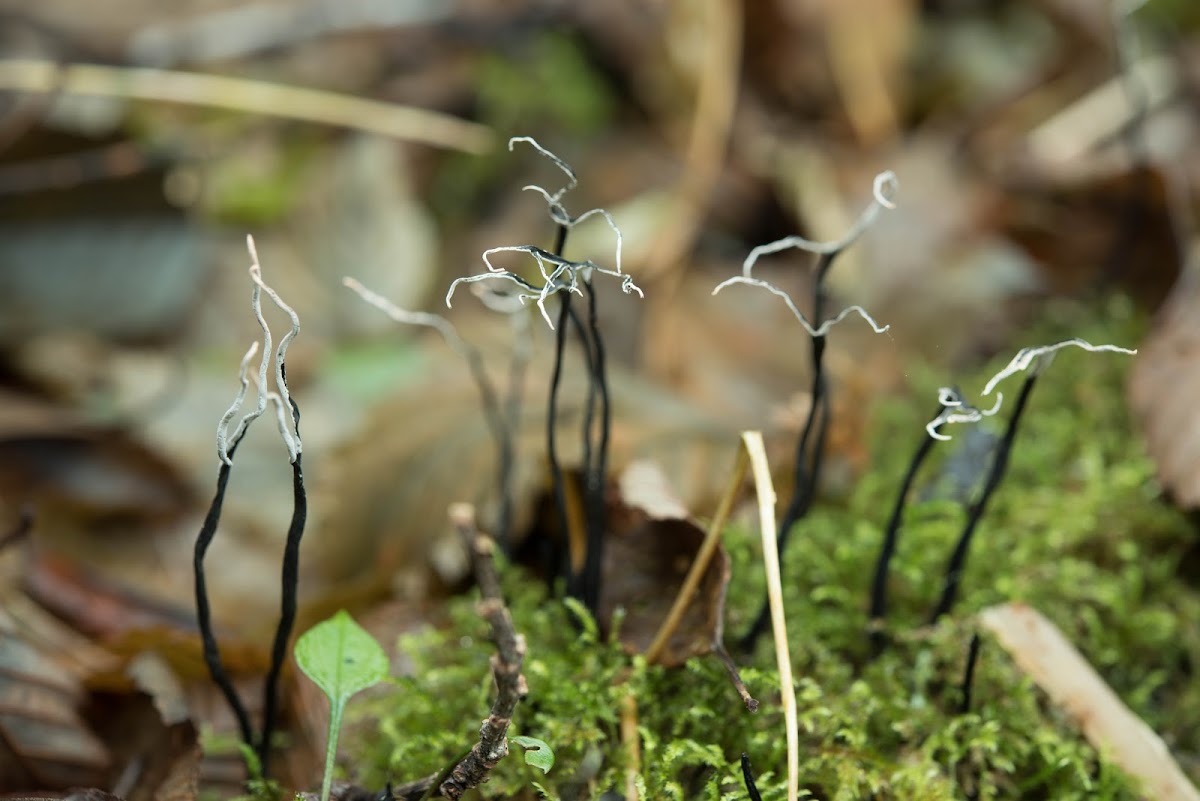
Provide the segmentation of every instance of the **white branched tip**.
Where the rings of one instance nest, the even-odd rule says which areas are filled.
[[[220,461],[227,465],[232,465],[231,459],[228,454],[229,444],[228,424],[241,408],[249,384],[248,373],[249,364],[257,352],[261,343],[257,341],[253,341],[240,362],[239,373],[240,387],[234,401],[226,412],[220,418],[217,429],[217,450]]]
[[[854,243],[884,209],[896,209],[895,198],[898,188],[898,180],[893,172],[887,171],[876,175],[873,184],[873,200],[846,234],[838,240],[822,242],[791,236],[753,248],[743,262],[741,275],[730,278],[717,285],[712,292],[714,296],[732,284],[744,284],[767,290],[783,299],[792,313],[811,337],[821,337],[851,314],[856,314],[868,322],[875,333],[885,333],[890,326],[880,324],[861,306],[855,304],[845,308],[836,316],[813,325],[798,308],[789,293],[765,280],[754,277],[751,271],[760,257],[789,249],[799,249],[818,255],[826,255],[839,252]]]
[[[499,279],[518,284],[518,291],[504,296],[511,299],[502,304],[506,311],[533,299],[548,326],[553,330],[554,324],[545,306],[547,298],[563,290],[582,295],[578,286],[579,278],[589,282],[595,272],[620,278],[622,292],[644,297],[644,293],[622,269],[623,236],[610,212],[597,207],[574,217],[562,205],[562,197],[578,184],[577,176],[569,164],[531,137],[512,137],[507,146],[511,152],[516,143],[527,143],[567,176],[567,184],[553,193],[539,185],[526,185],[523,190],[536,192],[545,200],[549,216],[554,223],[569,229],[594,216],[602,217],[613,232],[615,240],[615,269],[604,268],[591,261],[571,261],[536,246],[501,246],[487,249],[482,256],[487,272],[456,279],[447,292],[446,301],[448,308],[459,284]],[[497,252],[525,252],[534,259],[542,279],[539,287],[516,273],[496,266],[490,259]]]
[[[247,246],[252,262],[248,272],[252,282],[251,305],[252,311],[263,333],[261,342],[262,354],[258,372],[252,379],[258,391],[258,402],[255,408],[243,416],[232,433],[228,432],[229,421],[240,411],[249,382],[247,375],[250,361],[261,346],[259,342],[252,343],[242,360],[239,372],[241,386],[233,403],[218,423],[217,436],[218,458],[227,465],[231,464],[229,449],[240,440],[251,423],[265,412],[268,402],[276,403],[277,409],[287,410],[279,412],[279,426],[290,460],[294,464],[302,451],[302,443],[291,419],[291,402],[284,374],[284,362],[288,345],[299,332],[300,325],[298,316],[292,308],[281,299],[277,292],[262,280],[261,267],[253,238],[247,235]],[[280,341],[277,350],[272,351],[273,337],[261,309],[261,296],[265,291],[274,303],[290,317],[291,329]],[[273,355],[276,362],[276,380],[279,391],[271,391],[267,385],[267,377]]]
[[[1048,345],[1021,349],[1004,368],[991,377],[981,393],[982,397],[990,395],[1002,381],[1018,373],[1031,369],[1036,376],[1049,365],[1057,351],[1069,347],[1077,347],[1092,353],[1111,352],[1133,355],[1137,353],[1137,349],[1130,349],[1110,344],[1094,345],[1077,337]],[[946,408],[925,426],[929,437],[944,441],[952,439],[949,435],[941,434],[937,429],[943,424],[975,423],[998,412],[1003,404],[1003,393],[997,392],[993,406],[989,409],[979,409],[968,404],[953,389],[944,387],[939,389],[939,402]]]

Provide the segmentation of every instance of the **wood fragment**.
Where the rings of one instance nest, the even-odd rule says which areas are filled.
[[[1010,603],[988,608],[979,615],[983,626],[994,635],[1020,668],[1032,678],[1078,725],[1090,743],[1129,774],[1141,780],[1145,796],[1163,801],[1200,801],[1200,792],[1192,785],[1173,758],[1162,739],[1128,708],[1056,626],[1031,607],[1020,603]]]

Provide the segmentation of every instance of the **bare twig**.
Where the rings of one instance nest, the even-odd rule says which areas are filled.
[[[1200,793],[1173,758],[1165,742],[1140,718],[1131,711],[1057,627],[1033,608],[1020,603],[1010,603],[985,609],[980,615],[980,623],[996,637],[1020,669],[1045,691],[1053,703],[1076,723],[1093,746],[1128,774],[1140,780],[1144,797],[1168,801],[1200,801]]]
[[[630,799],[638,799],[637,780],[641,771],[641,762],[642,758],[638,719],[638,709],[636,696],[631,692],[621,697],[620,704],[620,730],[621,740],[626,752],[625,779],[625,798]]]
[[[28,92],[46,92],[164,102],[216,108],[302,121],[340,126],[404,140],[473,153],[485,153],[491,145],[491,131],[484,126],[434,112],[332,92],[269,83],[237,77],[146,68],[134,68],[87,64],[61,65],[51,61],[24,59],[0,59],[0,88]]]
[[[467,791],[484,781],[490,771],[508,752],[507,731],[517,704],[527,696],[528,688],[521,670],[526,648],[524,637],[515,631],[509,612],[503,601],[494,561],[492,540],[478,531],[475,524],[474,508],[467,504],[456,504],[450,508],[451,522],[470,546],[476,578],[480,591],[479,613],[489,624],[498,651],[491,659],[492,672],[496,682],[497,694],[489,717],[483,721],[479,741],[439,787],[440,795],[455,801]]]

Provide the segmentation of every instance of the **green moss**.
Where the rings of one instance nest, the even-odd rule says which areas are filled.
[[[970,712],[959,715],[960,683],[975,612],[993,603],[1023,599],[1060,625],[1128,704],[1182,754],[1200,751],[1200,688],[1186,676],[1200,658],[1200,594],[1181,577],[1181,562],[1193,534],[1185,518],[1165,503],[1126,414],[1123,389],[1129,357],[1071,351],[1062,353],[1038,383],[1008,473],[976,536],[958,607],[934,628],[922,626],[939,589],[944,565],[964,518],[960,505],[944,500],[916,501],[908,511],[891,578],[890,647],[874,662],[866,658],[865,612],[871,572],[900,477],[920,438],[935,386],[881,403],[873,421],[873,468],[843,505],[821,507],[800,524],[785,559],[785,596],[800,712],[801,784],[814,799],[1132,799],[1139,796],[1132,782],[1090,746],[989,638],[984,638]],[[529,638],[525,671],[532,694],[514,721],[516,731],[549,741],[559,761],[544,778],[516,758],[505,760],[482,792],[485,797],[534,797],[533,780],[560,798],[591,798],[626,785],[618,710],[626,695],[636,699],[643,758],[637,785],[646,799],[744,799],[738,760],[743,750],[752,757],[765,799],[784,798],[785,740],[769,637],[744,662],[744,679],[763,704],[758,714],[747,714],[715,659],[693,660],[681,669],[650,668],[584,627],[571,607],[545,597],[538,583],[515,568],[505,568],[515,625]],[[451,603],[453,626],[403,641],[416,663],[415,677],[398,682],[395,693],[357,711],[379,717],[377,735],[346,745],[364,783],[381,786],[437,771],[472,742],[490,702],[486,629],[465,597]],[[762,569],[754,532],[733,530],[726,538],[735,569],[728,602],[729,632],[741,632],[762,598]],[[1141,322],[1118,305],[1103,326],[1068,311],[1030,343],[1068,336],[1130,344],[1140,340]],[[972,376],[954,377],[963,389],[979,388],[1001,360]],[[950,446],[925,469],[928,485],[945,466]]]

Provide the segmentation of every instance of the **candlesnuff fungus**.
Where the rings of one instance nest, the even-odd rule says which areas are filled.
[[[829,394],[823,370],[825,336],[832,327],[854,312],[865,320],[876,333],[885,333],[889,327],[879,325],[862,306],[850,305],[832,318],[825,319],[825,302],[824,281],[837,256],[856,241],[884,209],[895,209],[894,197],[898,184],[895,174],[889,171],[876,176],[873,183],[873,199],[848,232],[840,239],[827,242],[817,242],[797,236],[790,236],[753,248],[743,262],[742,274],[725,280],[712,290],[714,296],[731,285],[740,283],[764,289],[781,298],[811,338],[812,376],[809,413],[796,445],[792,494],[778,526],[778,548],[782,554],[793,526],[806,515],[815,496],[829,424]],[[800,311],[789,294],[767,281],[753,276],[753,268],[760,257],[791,248],[804,250],[818,256],[813,278],[812,313],[816,326]],[[741,640],[743,650],[750,651],[768,624],[768,606],[764,600],[754,621]]]
[[[296,614],[299,573],[299,550],[307,518],[307,499],[302,470],[302,442],[299,430],[300,411],[287,386],[285,360],[287,348],[300,329],[299,317],[261,277],[261,268],[252,237],[247,236],[247,245],[252,261],[249,272],[252,283],[251,306],[262,331],[262,355],[257,375],[248,378],[248,366],[260,347],[258,341],[252,344],[241,361],[239,372],[240,387],[232,404],[219,421],[216,434],[219,465],[216,491],[195,543],[193,565],[198,625],[202,639],[205,661],[211,675],[234,714],[241,737],[256,753],[264,777],[268,776],[271,739],[276,725],[279,680]],[[263,692],[263,724],[260,737],[255,738],[248,713],[222,663],[213,625],[206,583],[204,560],[217,530],[236,451],[251,424],[266,411],[269,402],[275,408],[277,424],[293,470],[293,512],[287,535],[281,573],[281,615],[274,637],[271,660]],[[261,296],[263,292],[289,317],[292,329],[280,340],[277,350],[272,353],[272,333],[262,313]],[[231,434],[227,427],[240,411],[251,379],[259,392],[257,406],[241,418]],[[275,361],[276,390],[268,389],[267,378],[271,360]]]

